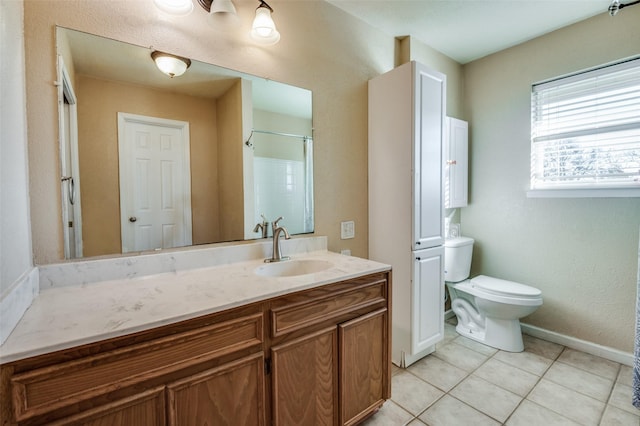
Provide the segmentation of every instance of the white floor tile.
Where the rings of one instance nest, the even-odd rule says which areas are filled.
[[[600,423],[600,426],[640,426],[640,417],[610,405],[608,405],[605,410],[604,414]]]
[[[386,401],[380,410],[360,425],[365,426],[399,426],[407,424],[413,417],[411,414],[396,404],[392,401]]]
[[[451,396],[446,395],[418,417],[423,421],[430,426],[467,426],[471,425],[478,426],[498,426],[500,423]]]
[[[474,376],[470,376],[454,388],[449,394],[456,398],[487,415],[503,423],[511,414],[522,400],[522,398],[515,394]]]
[[[527,395],[540,379],[540,377],[492,358],[490,359],[475,371],[473,374],[484,379],[489,382],[523,397]]]
[[[466,371],[470,372],[474,370],[487,360],[487,356],[457,344],[455,342],[451,342],[437,349],[432,355],[436,357]]]
[[[609,379],[615,380],[619,372],[620,364],[593,355],[567,348],[560,356],[557,360],[589,372],[595,374],[602,376]]]
[[[605,407],[605,403],[549,381],[543,378],[527,397],[527,399],[577,422],[585,426],[597,425]]]
[[[523,334],[523,340],[526,353],[527,352],[534,353],[549,359],[556,360],[563,350],[564,346],[533,337],[525,334]]]
[[[415,416],[420,413],[445,394],[438,389],[406,371],[404,371],[392,376],[392,400],[406,410]]]
[[[530,352],[523,352],[515,353],[503,351],[500,351],[494,355],[494,358],[538,376],[542,376],[553,362],[552,360]]]
[[[579,424],[546,408],[525,399],[506,423],[507,426],[531,426],[535,425],[554,426],[580,426]]]
[[[544,378],[553,382],[604,402],[609,398],[614,382],[601,376],[596,375],[561,362],[555,362],[545,374]]]
[[[450,391],[453,387],[465,378],[469,373],[444,361],[432,355],[430,355],[410,366],[407,370],[418,377],[446,392]]]
[[[454,343],[461,345],[480,353],[484,355],[490,356],[496,353],[499,350],[492,347],[483,344],[463,336],[458,336],[454,341]]]
[[[615,384],[609,400],[609,404],[626,411],[637,416],[640,416],[640,410],[636,408],[632,405],[632,387],[619,382]]]

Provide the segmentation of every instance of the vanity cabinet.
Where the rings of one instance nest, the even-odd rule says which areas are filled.
[[[155,425],[322,425],[354,425],[377,410],[390,396],[389,320],[390,300],[390,272],[383,272],[293,293],[256,303],[154,329],[18,361],[0,366],[2,399],[0,406],[1,425],[112,425],[116,424]]]
[[[386,273],[352,280],[326,288],[319,288],[302,295],[294,295],[276,300],[271,307],[271,337],[273,344],[271,351],[272,366],[273,412],[274,425],[354,425],[377,410],[390,395],[389,286]]]

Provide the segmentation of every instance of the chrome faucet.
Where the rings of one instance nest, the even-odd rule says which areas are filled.
[[[285,239],[291,239],[290,235],[285,227],[278,226],[278,222],[284,218],[280,217],[272,223],[273,243],[273,248],[272,257],[269,259],[265,259],[265,263],[279,262],[290,259],[290,256],[281,256],[280,239],[280,234],[284,232]]]
[[[254,233],[261,231],[262,237],[263,238],[267,238],[268,236],[268,227],[269,223],[267,222],[265,217],[264,214],[261,214],[262,219],[262,223],[257,223],[253,230]]]

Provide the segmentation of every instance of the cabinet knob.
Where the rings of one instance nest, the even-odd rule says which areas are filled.
[[[133,223],[137,221],[137,218],[133,216],[129,218],[129,221]]]

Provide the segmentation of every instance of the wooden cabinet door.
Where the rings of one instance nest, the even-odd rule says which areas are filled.
[[[165,402],[164,387],[162,386],[144,392],[137,395],[110,403],[52,423],[47,423],[51,426],[108,426],[119,425],[152,426],[165,426]]]
[[[169,411],[168,424],[172,426],[201,426],[208,425],[249,426],[264,425],[265,421],[264,414],[264,356],[261,352],[182,379],[167,386]]]
[[[272,347],[272,386],[273,424],[278,426],[293,425],[308,426],[333,425],[337,423],[337,397],[338,393],[337,366],[337,327],[331,327],[279,345]]]
[[[384,308],[339,325],[340,359],[340,425],[351,425],[355,424],[379,408],[390,395],[390,372],[388,324],[388,310]]]

